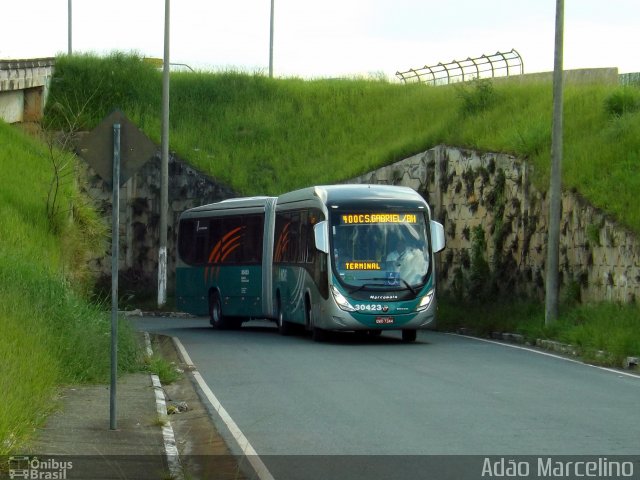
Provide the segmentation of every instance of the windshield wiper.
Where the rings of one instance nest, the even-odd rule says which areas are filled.
[[[351,294],[371,286],[381,287],[396,286],[394,285],[383,284],[377,283],[366,283],[357,287],[349,292]],[[406,286],[406,289],[410,290],[414,296],[417,296],[417,291],[405,280],[401,278],[396,279],[400,281]],[[363,280],[370,281],[383,280],[385,281],[390,280],[386,277],[376,277],[372,278],[363,279]]]
[[[387,286],[386,284],[376,283],[366,283],[359,286],[354,288],[354,289],[349,291],[350,294],[357,292],[365,288],[366,287],[382,287]],[[375,279],[370,279],[373,280],[377,280]]]
[[[400,279],[404,284],[412,293],[415,296],[417,296],[417,291],[405,280],[401,278]]]

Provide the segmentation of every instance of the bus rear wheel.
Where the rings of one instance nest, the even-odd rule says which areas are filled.
[[[216,290],[210,294],[209,301],[209,305],[210,323],[214,329],[218,329],[221,330],[227,328],[228,326],[222,313],[222,304],[221,300],[220,295]]]

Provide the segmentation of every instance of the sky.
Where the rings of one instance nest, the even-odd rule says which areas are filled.
[[[525,73],[553,71],[556,0],[346,0],[275,0],[273,67],[275,76],[310,78],[365,76],[395,78],[395,72],[516,49],[523,60]],[[239,71],[268,73],[271,0],[171,0],[170,61],[202,70],[234,69]],[[640,56],[637,51],[640,22],[640,0],[565,0],[564,69],[617,67],[620,73],[640,72]],[[164,49],[165,0],[72,0],[72,45],[74,53],[88,52],[103,55],[114,51],[135,52],[143,56],[162,58]],[[49,57],[68,52],[68,0],[6,0],[0,6],[0,59]]]

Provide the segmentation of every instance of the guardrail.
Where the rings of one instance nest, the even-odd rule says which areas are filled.
[[[425,83],[433,85],[444,85],[452,83],[468,81],[474,79],[516,75],[522,75],[524,72],[522,56],[513,48],[510,52],[497,52],[491,55],[484,55],[464,60],[453,60],[447,63],[439,63],[435,65],[412,69],[402,72],[396,72],[396,76],[405,83]]]

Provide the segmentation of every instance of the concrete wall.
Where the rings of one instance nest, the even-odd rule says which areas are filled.
[[[0,91],[0,119],[8,123],[14,123],[21,122],[24,117],[24,90],[19,90],[17,91]]]
[[[41,120],[48,94],[50,82],[53,74],[54,58],[42,58],[40,59],[18,60],[0,60],[0,118],[8,123],[36,121]]]
[[[486,247],[481,251],[493,274],[483,280],[493,283],[480,290],[482,294],[499,293],[503,295],[520,294],[544,298],[548,205],[547,199],[531,185],[529,168],[526,163],[506,154],[484,153],[442,146],[427,151],[352,180],[357,183],[406,184],[421,193],[431,204],[435,219],[444,224],[448,246],[440,255],[440,281],[447,290],[471,296],[475,291],[469,288],[479,273],[473,257],[474,242],[479,246],[478,235],[480,230],[484,235]],[[618,225],[582,198],[570,192],[563,192],[560,253],[561,279],[564,294],[585,301],[610,300],[624,302],[634,302],[640,295],[640,243],[637,236]]]
[[[159,234],[160,202],[160,159],[156,156],[146,164],[120,189],[120,275],[119,280],[121,293],[126,295],[127,291],[137,294],[157,291],[158,242]],[[175,282],[176,227],[180,213],[189,208],[237,196],[238,195],[230,189],[171,155],[169,162],[169,201],[167,250],[168,292],[172,295]],[[96,203],[107,219],[111,219],[112,191],[87,163],[81,162],[82,173],[87,193]],[[102,278],[99,282],[110,286],[111,256],[107,256],[96,260],[94,267]]]
[[[548,203],[544,195],[531,186],[529,168],[526,163],[506,154],[484,153],[443,146],[438,147],[350,180],[354,183],[406,184],[421,193],[431,205],[434,218],[444,224],[448,246],[439,256],[439,280],[446,290],[463,295],[523,295],[544,298]],[[560,251],[561,279],[564,294],[586,301],[611,300],[631,303],[640,296],[640,244],[636,236],[618,225],[579,196],[564,192]],[[154,291],[157,287],[157,275],[159,203],[159,158],[147,163],[121,190],[121,275],[122,289]],[[169,291],[173,290],[175,267],[175,227],[179,214],[187,208],[237,196],[235,192],[172,156],[170,163],[169,197],[170,201],[168,255]],[[89,194],[98,201],[106,215],[110,216],[111,192],[87,166]],[[482,246],[478,239],[479,232],[484,236],[485,242],[479,253],[490,269],[490,273],[479,270],[473,247]],[[96,265],[108,281],[110,271],[110,257],[98,261]]]
[[[594,68],[566,70],[563,71],[563,81],[567,84],[594,84],[617,85],[620,83],[620,76],[616,67],[607,67],[605,68]],[[530,83],[553,82],[553,71],[549,72],[541,72],[510,76],[508,77],[496,77],[491,80],[498,82],[506,81],[507,82]]]

